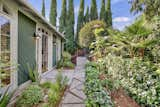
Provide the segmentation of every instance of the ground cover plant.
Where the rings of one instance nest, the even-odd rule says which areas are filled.
[[[107,56],[105,60],[107,62],[105,63],[106,69],[106,74],[111,76],[109,77],[114,80],[120,81],[121,86],[125,88],[130,96],[138,102],[142,107],[145,106],[150,106],[148,107],[155,106],[160,106],[159,98],[160,98],[159,94],[160,90],[160,86],[159,82],[160,80],[160,76],[156,71],[159,69],[155,66],[154,66],[149,62],[145,62],[142,60],[137,58],[131,59],[124,59],[121,57],[119,57],[110,55],[108,56]]]
[[[106,89],[105,91],[105,86],[104,88],[101,82],[104,80],[100,80],[99,75],[100,72],[96,63],[88,63],[86,66],[86,75],[85,92],[87,96],[86,103],[86,107],[99,107],[97,106],[104,107],[113,107],[113,102],[112,104],[111,98],[109,94],[109,91],[108,93]]]
[[[30,86],[24,91],[16,104],[17,107],[26,107],[35,105],[40,103],[43,99],[43,93],[42,88],[37,85],[32,85]]]
[[[15,107],[29,107],[27,106],[34,107],[58,107],[61,100],[67,87],[68,82],[68,78],[67,77],[63,77],[61,73],[59,73],[59,75],[58,73],[56,77],[56,81],[55,83],[47,82],[46,82],[42,84],[32,83],[33,84],[29,86],[29,87],[24,90],[18,99],[15,105]]]

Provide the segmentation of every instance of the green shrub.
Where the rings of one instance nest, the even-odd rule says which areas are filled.
[[[63,63],[63,67],[65,67],[73,69],[75,66],[71,61],[66,61],[64,62]]]
[[[49,88],[48,96],[48,100],[50,105],[55,106],[55,105],[57,102],[58,100],[59,102],[60,96],[60,91],[61,93],[60,86],[57,82],[53,84],[52,83],[50,90]]]
[[[99,65],[95,63],[87,63],[86,66],[86,74],[85,89],[85,93],[87,96],[86,103],[85,101],[86,107],[113,107],[113,102],[112,104],[111,97],[109,95],[109,94],[105,88],[103,87],[102,80],[99,79],[100,71],[97,69]]]
[[[97,20],[93,21],[92,21],[84,25],[84,27],[80,30],[79,35],[79,43],[81,47],[84,47],[89,48],[90,45],[94,40],[95,42],[94,28],[95,30],[94,26],[98,26],[96,25],[100,26],[100,27],[105,29],[106,27],[106,26],[105,22]]]
[[[40,82],[38,70],[35,69],[37,68],[31,68],[28,64],[28,68],[29,76],[32,82],[36,82],[39,83]]]
[[[48,106],[55,107],[57,103],[60,99],[61,98],[61,94],[64,90],[67,85],[68,81],[68,78],[66,77],[62,77],[64,76],[60,73],[59,72],[56,76],[56,82],[55,83],[47,82],[40,85],[44,88],[45,88],[49,89],[48,94],[48,104],[49,102]]]
[[[65,61],[68,60],[66,61],[71,60],[71,54],[70,54],[67,52],[64,52],[62,53],[62,57]]]
[[[58,69],[63,67],[63,60],[62,58],[59,62],[58,60],[57,67],[56,68]]]
[[[42,84],[40,84],[41,87],[44,88],[49,89],[52,83],[50,82],[46,82]]]
[[[87,69],[89,67],[98,68],[98,64],[95,62],[88,62],[85,66]]]
[[[75,65],[71,62],[71,56],[68,52],[64,52],[62,55],[62,59],[58,62],[57,66],[58,70],[60,68],[66,67],[64,68],[69,68],[73,69]]]
[[[29,107],[30,105],[30,107],[34,105],[39,103],[39,102],[43,100],[43,92],[41,88],[37,85],[32,85],[30,86],[23,92],[18,101],[16,104],[17,104],[17,107]]]
[[[105,58],[106,63],[107,73],[112,79],[120,81],[122,86],[129,92],[130,96],[136,100],[142,107],[144,106],[151,107],[159,107],[160,105],[160,99],[159,101],[160,95],[160,82],[159,84],[160,79],[160,75],[158,75],[157,71],[156,73],[157,69],[152,63],[143,61],[143,60],[137,58],[131,59],[125,59],[121,57],[118,57],[110,55]]]

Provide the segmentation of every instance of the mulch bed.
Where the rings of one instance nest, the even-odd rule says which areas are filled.
[[[111,98],[115,105],[115,107],[140,107],[132,98],[127,95],[123,88],[121,88],[115,91],[110,92]],[[106,76],[106,75],[102,73],[102,74],[99,75],[99,79],[101,80],[105,80]]]
[[[111,93],[111,97],[114,102],[115,106],[116,107],[140,107],[132,98],[127,95],[126,94],[123,89],[119,89],[119,90],[112,92]]]

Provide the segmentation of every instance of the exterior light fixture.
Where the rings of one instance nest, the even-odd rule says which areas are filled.
[[[33,36],[34,39],[40,39],[41,37],[39,33],[35,32]]]

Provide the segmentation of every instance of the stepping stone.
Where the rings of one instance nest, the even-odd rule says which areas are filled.
[[[77,96],[78,96],[83,100],[87,99],[86,98],[85,94],[84,94],[83,90],[79,91],[81,90],[74,89],[69,91],[71,92]]]
[[[80,104],[78,103],[83,103],[83,100],[70,93],[67,93],[67,94],[62,102],[62,104],[69,104],[67,103],[72,104],[76,103]]]
[[[72,83],[71,84],[70,89],[72,89],[81,84],[82,84],[82,82],[75,79],[74,79]]]
[[[84,101],[86,98],[86,96],[84,92],[83,93],[84,88],[85,78],[85,65],[87,61],[88,60],[84,57],[78,57],[77,60],[77,65],[75,69],[75,72],[71,74],[69,73],[71,72],[64,72],[64,75],[68,76],[72,81],[70,85],[70,87],[64,96],[61,102],[60,107],[85,107]]]
[[[85,104],[61,104],[63,105],[59,107],[85,107]]]
[[[84,84],[81,84],[77,86],[76,89],[81,91],[82,90],[83,91],[85,87],[84,88]]]

